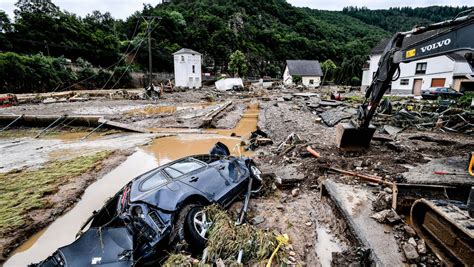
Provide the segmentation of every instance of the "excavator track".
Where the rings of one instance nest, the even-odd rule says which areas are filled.
[[[466,205],[458,201],[442,200],[433,200],[419,199],[412,205],[411,214],[412,225],[420,237],[424,239],[433,252],[448,266],[474,266],[474,219],[469,216]]]

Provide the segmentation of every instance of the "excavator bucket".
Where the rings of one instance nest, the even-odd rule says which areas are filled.
[[[372,125],[367,128],[360,128],[355,126],[351,123],[339,123],[336,128],[336,143],[337,147],[344,150],[353,151],[362,150],[368,148],[375,132],[376,128]]]

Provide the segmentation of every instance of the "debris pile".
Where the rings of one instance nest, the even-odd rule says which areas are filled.
[[[467,134],[472,134],[474,129],[474,120],[472,112],[466,110],[450,108],[440,112],[425,112],[409,111],[405,109],[402,109],[391,115],[378,114],[373,124],[383,125],[386,124],[402,128],[411,127],[415,127],[420,130],[427,129],[438,129],[444,132],[455,132]]]
[[[276,255],[273,259],[273,263],[290,262],[285,257],[284,250],[277,250],[279,242],[275,233],[262,230],[248,224],[236,225],[227,212],[214,205],[206,207],[206,212],[213,223],[209,231],[209,235],[207,247],[203,253],[202,261],[183,254],[172,254],[163,265],[168,266],[188,266],[210,264],[217,264],[217,266],[227,266],[235,264],[241,264],[248,265],[257,264],[257,265],[266,263],[270,258],[272,254],[276,251]]]
[[[430,266],[435,266],[441,264],[434,254],[428,251],[424,240],[418,236],[414,229],[405,222],[403,216],[398,215],[398,213],[390,207],[392,202],[392,193],[390,188],[386,188],[379,192],[372,203],[372,207],[374,212],[370,217],[380,223],[390,225],[393,227],[394,235],[402,252],[405,257],[406,262],[422,264]]]

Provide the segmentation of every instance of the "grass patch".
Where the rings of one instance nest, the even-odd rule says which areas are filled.
[[[227,213],[215,206],[207,206],[207,214],[214,223],[209,232],[208,247],[208,255],[209,260],[213,260],[222,259],[226,265],[230,265],[235,264],[236,258],[240,250],[243,250],[243,255],[242,264],[249,265],[265,263],[277,246],[278,242],[274,233],[264,231],[248,224],[236,226],[235,221],[231,219]],[[279,264],[282,257],[283,250],[280,250],[273,262]]]
[[[91,155],[78,157],[70,160],[62,161],[53,161],[38,169],[32,170],[16,170],[6,173],[0,173],[0,237],[13,229],[23,226],[27,223],[27,213],[32,210],[46,208],[50,205],[45,197],[56,192],[59,186],[67,183],[70,178],[75,177],[92,170],[99,166],[101,162],[112,153],[109,151],[104,151]]]
[[[163,266],[168,267],[180,266],[181,267],[211,267],[211,265],[205,264],[200,263],[199,260],[193,258],[189,255],[179,254],[171,254],[163,265]]]
[[[188,255],[180,253],[174,254],[170,254],[163,266],[167,267],[174,266],[197,267],[212,266],[216,266],[216,262],[220,261],[227,266],[264,266],[279,243],[276,236],[273,232],[267,232],[247,224],[236,226],[234,221],[226,211],[215,205],[205,207],[207,215],[213,223],[209,231],[208,244],[207,243],[208,254],[206,262],[201,261]],[[283,264],[286,255],[282,246],[273,260],[273,266],[278,266]],[[242,263],[237,263],[237,256],[240,250],[243,250],[243,254]]]
[[[71,127],[71,128],[55,130],[55,129],[46,132],[41,135],[41,138],[59,138],[63,136],[69,136],[76,137],[79,139],[87,135],[93,128],[81,127]],[[0,138],[13,138],[34,137],[44,129],[42,128],[32,128],[22,127],[20,128],[13,128],[0,132]],[[104,136],[120,133],[123,131],[111,129],[100,129],[94,134]]]

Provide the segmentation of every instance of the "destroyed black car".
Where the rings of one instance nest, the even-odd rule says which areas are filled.
[[[229,156],[229,152],[226,146],[218,142],[210,154],[186,157],[156,168],[134,179],[106,203],[102,209],[94,213],[82,228],[75,242],[59,249],[46,260],[37,265],[42,266],[131,266],[153,264],[162,257],[161,252],[184,239],[189,245],[190,249],[204,249],[206,240],[207,232],[212,223],[206,217],[203,207],[214,203],[226,208],[238,197],[246,192],[246,199],[261,186],[260,172],[250,158]],[[88,226],[88,230],[81,232]]]

